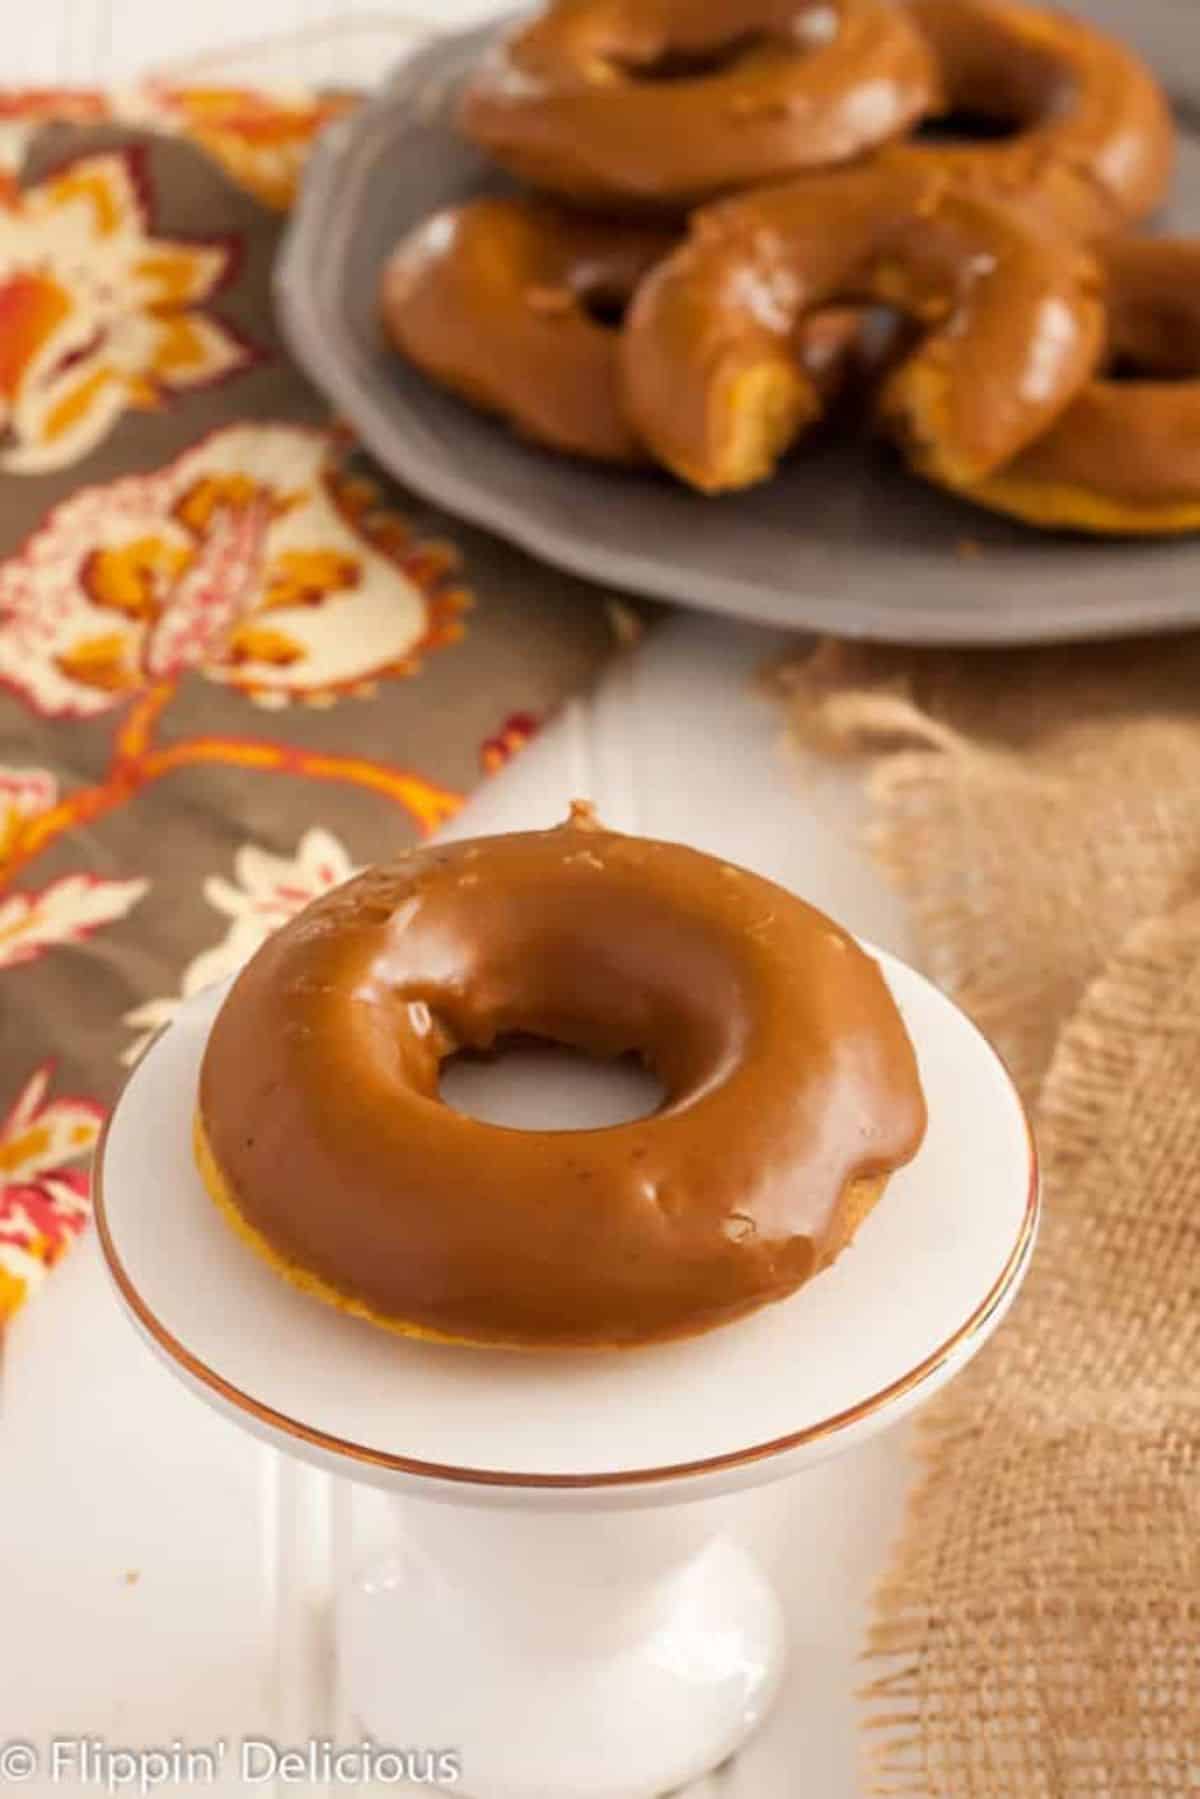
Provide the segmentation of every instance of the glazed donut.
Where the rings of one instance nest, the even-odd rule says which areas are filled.
[[[938,102],[933,56],[920,31],[892,0],[559,0],[500,40],[467,83],[458,112],[462,130],[492,158],[525,182],[585,205],[685,208],[708,197],[805,169],[846,161],[900,134]]]
[[[678,240],[674,234],[650,225],[626,224],[573,215],[547,202],[517,198],[482,198],[435,214],[397,247],[386,265],[381,286],[381,319],[391,343],[424,372],[480,408],[501,415],[526,436],[555,449],[608,462],[635,463],[643,453],[624,415],[616,359],[616,333],[606,321],[619,316],[640,278]]]
[[[1175,128],[1166,98],[1151,72],[1129,48],[1083,21],[1015,0],[906,0],[911,13],[926,34],[938,60],[946,107],[942,128],[935,118],[924,127],[935,138],[944,128],[945,138],[916,148],[961,184],[1040,206],[1046,218],[1085,238],[1108,235],[1152,212],[1166,197],[1174,164]],[[963,141],[952,134],[955,117],[974,120],[977,134],[991,133],[993,141]]]
[[[1166,535],[1200,531],[1200,240],[1128,240],[1113,244],[1107,252],[1110,313],[1110,365],[1102,375],[1089,383],[1053,428],[1012,463],[984,481],[962,490],[969,499],[1037,525],[1110,535]]]
[[[236,1228],[288,1278],[320,1298],[406,1334],[485,1345],[616,1347],[698,1333],[792,1293],[843,1249],[896,1168],[917,1153],[926,1122],[914,1051],[878,966],[839,926],[768,881],[687,848],[609,833],[580,805],[564,827],[413,851],[318,900],[259,949],[224,1000],[202,1059],[196,1137],[204,1182]],[[667,1097],[653,1114],[608,1129],[520,1131],[457,1114],[439,1099],[439,1064],[459,1048],[486,1050],[511,1033],[533,1034],[604,1056],[638,1053],[661,1079]]]
[[[637,464],[649,460],[625,416],[620,387],[616,328],[641,276],[678,242],[678,234],[647,224],[623,224],[583,216],[533,198],[482,198],[434,215],[397,246],[383,272],[380,300],[382,326],[395,348],[432,378],[478,407],[503,417],[526,436],[559,451],[610,463]],[[859,320],[847,309],[802,321],[795,349],[809,380],[810,421],[835,404],[861,362]]]
[[[922,159],[900,152],[714,204],[695,215],[688,240],[646,276],[635,297],[621,340],[627,413],[652,454],[694,486],[710,493],[743,487],[765,478],[812,409],[810,382],[791,348],[797,321],[815,308],[851,299],[894,307],[924,327],[919,343],[886,378],[880,396],[880,420],[901,440],[915,466],[956,483],[980,480],[1044,432],[1096,368],[1103,350],[1104,318],[1098,267],[1086,252],[1050,239],[1019,213],[957,188]]]

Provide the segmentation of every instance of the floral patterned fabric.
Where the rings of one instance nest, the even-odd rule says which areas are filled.
[[[88,1160],[123,1074],[186,997],[234,970],[279,923],[358,866],[433,830],[452,815],[469,787],[517,752],[563,695],[588,680],[616,645],[606,597],[442,516],[372,468],[289,361],[271,315],[269,278],[278,233],[314,135],[348,100],[148,85],[120,94],[0,93],[0,1321],[17,1307],[88,1222]]]

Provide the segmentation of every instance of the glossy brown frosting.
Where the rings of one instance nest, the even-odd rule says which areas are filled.
[[[1174,165],[1176,132],[1168,103],[1155,77],[1131,49],[1085,22],[1020,0],[905,0],[937,55],[947,111],[992,119],[1013,127],[1013,136],[998,142],[930,143],[919,151],[965,186],[1038,203],[1065,228],[1085,237],[1105,236],[1153,212],[1166,197]]]
[[[386,1324],[462,1341],[542,1347],[624,1345],[698,1332],[793,1292],[841,1249],[890,1172],[916,1154],[926,1121],[914,1053],[878,966],[831,920],[769,882],[688,848],[614,834],[579,807],[564,827],[411,852],[318,901],[269,941],[241,974],[216,1019],[203,1061],[198,1112],[207,1160],[241,1221],[284,1269]],[[486,1124],[453,1111],[439,1099],[439,1064],[458,1048],[487,1049],[509,1033],[530,1033],[605,1056],[638,1053],[661,1079],[667,1098],[653,1115],[607,1129],[532,1133]]]
[[[1111,359],[1128,370],[1129,378],[1091,380],[1053,428],[1008,466],[967,492],[970,498],[1033,523],[1114,535],[1154,535],[1200,531],[1200,240],[1130,239],[1111,244],[1106,253]]]
[[[617,367],[617,332],[592,316],[593,305],[622,307],[642,275],[678,240],[673,233],[651,226],[592,219],[531,198],[484,198],[434,215],[396,247],[384,272],[380,300],[382,321],[394,346],[429,375],[482,409],[500,414],[529,437],[562,451],[610,462],[636,463],[643,453],[624,413]]]
[[[861,301],[895,307],[922,328],[919,344],[889,375],[881,391],[879,413],[918,468],[956,483],[981,479],[1044,433],[1095,370],[1104,349],[1101,273],[1090,255],[1058,240],[1024,214],[956,186],[929,159],[899,149],[857,167],[805,176],[699,210],[684,244],[654,268],[637,290],[622,339],[626,405],[635,427],[658,459],[707,492],[743,486],[768,476],[805,413],[807,378],[791,347],[798,319],[832,303]]]
[[[531,197],[483,198],[436,214],[399,243],[384,269],[379,299],[382,321],[392,345],[425,373],[478,408],[504,416],[520,433],[558,450],[591,459],[630,465],[650,460],[625,413],[618,354],[618,323],[642,276],[679,241],[678,234],[653,225],[599,220]],[[807,423],[832,406],[863,372],[862,325],[856,313],[842,308],[800,322],[794,349],[806,376]]]
[[[797,170],[846,161],[900,134],[939,101],[934,58],[920,30],[892,0],[558,0],[495,47],[467,83],[460,109],[461,129],[496,161],[532,185],[588,205],[681,207]]]

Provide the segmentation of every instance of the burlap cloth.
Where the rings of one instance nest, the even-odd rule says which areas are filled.
[[[956,1799],[1132,1799],[1200,1791],[1200,638],[1174,642],[994,655],[878,652],[827,645],[781,677],[796,730],[829,752],[868,757],[873,849],[910,901],[925,967],[971,1012],[1008,1058],[1033,1106],[1045,1175],[1045,1230],[1024,1293],[992,1345],[924,1414],[917,1430],[922,1471],[901,1539],[876,1599],[868,1643],[869,1790]]]

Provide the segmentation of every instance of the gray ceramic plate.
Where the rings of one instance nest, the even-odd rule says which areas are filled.
[[[381,462],[412,489],[551,562],[607,585],[774,624],[890,641],[977,644],[1063,640],[1176,628],[1200,622],[1200,539],[1144,545],[1040,535],[929,489],[887,460],[849,447],[799,452],[771,482],[741,495],[705,499],[659,474],[609,472],[540,451],[435,387],[389,352],[376,322],[375,297],[380,266],[397,238],[436,207],[503,185],[450,125],[453,94],[493,28],[433,39],[401,67],[369,104],[330,130],[318,149],[280,261],[277,290],[285,329],[299,359]],[[1194,0],[1148,5],[1155,61],[1187,72],[1200,98]],[[1171,227],[1200,229],[1200,131],[1185,142]],[[1180,114],[1193,117],[1186,92]]]

